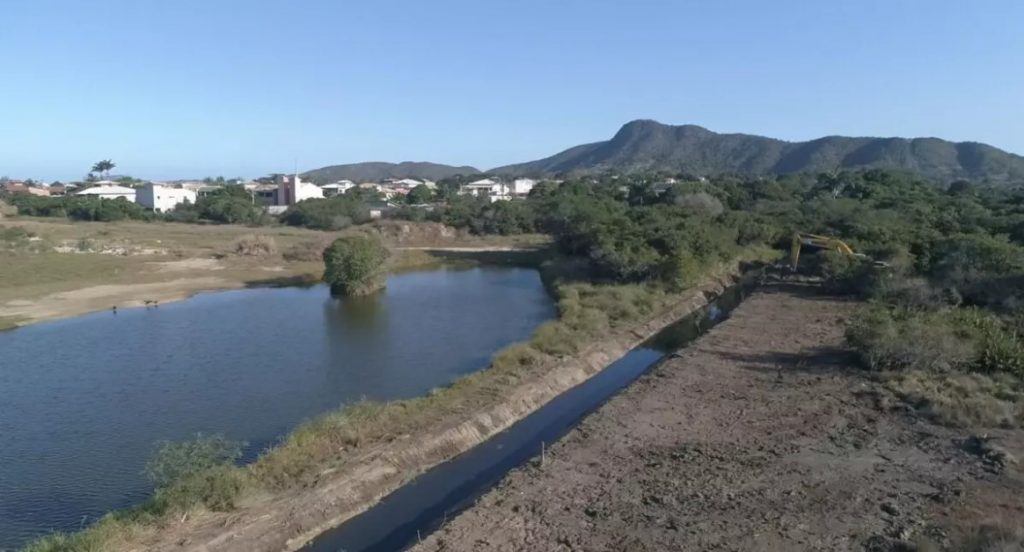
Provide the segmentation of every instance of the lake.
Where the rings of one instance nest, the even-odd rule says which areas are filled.
[[[360,398],[379,400],[415,397],[486,366],[492,354],[503,346],[527,339],[537,325],[557,315],[536,271],[511,268],[437,269],[390,276],[385,291],[372,297],[338,300],[330,298],[327,287],[251,289],[203,294],[182,302],[151,308],[99,313],[0,332],[0,549],[13,548],[52,530],[74,530],[111,510],[142,502],[152,490],[142,472],[157,440],[184,440],[198,433],[218,433],[247,442],[246,459],[250,460],[302,421]]]

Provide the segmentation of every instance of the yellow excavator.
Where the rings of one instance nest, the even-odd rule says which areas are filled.
[[[854,252],[850,246],[841,240],[833,237],[806,233],[796,232],[793,237],[790,254],[791,268],[794,272],[797,270],[798,262],[802,248],[807,247],[817,249],[825,249],[837,251],[842,254],[867,259],[877,266],[882,267],[889,266],[884,262],[872,260],[866,255]]]

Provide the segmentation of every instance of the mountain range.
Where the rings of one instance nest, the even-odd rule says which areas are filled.
[[[345,179],[360,182],[378,181],[388,178],[412,178],[438,180],[457,175],[468,175],[480,173],[479,169],[469,166],[460,167],[426,162],[405,162],[399,163],[373,162],[357,163],[328,166],[303,173],[301,177],[308,180],[320,183],[327,183]]]
[[[981,180],[997,183],[1024,180],[1024,157],[976,142],[952,142],[934,138],[881,138],[830,136],[804,142],[790,142],[767,137],[745,134],[720,134],[696,125],[666,125],[650,120],[637,120],[625,124],[610,140],[577,146],[540,160],[495,168],[490,172],[502,175],[544,175],[612,170],[622,172],[653,170],[694,173],[700,175],[727,172],[750,174],[781,174],[803,172],[829,172],[844,169],[880,168],[907,170],[932,179],[944,182],[960,179]]]
[[[546,176],[614,171],[619,172],[650,171],[685,172],[697,175],[732,173],[754,175],[808,172],[830,172],[847,169],[881,168],[906,170],[941,183],[964,179],[995,184],[1024,183],[1024,157],[978,142],[952,142],[936,138],[886,138],[830,136],[802,142],[793,142],[749,134],[717,133],[696,125],[667,125],[651,120],[636,120],[626,124],[609,140],[576,146],[544,159],[494,168],[487,173],[505,176]],[[480,173],[475,167],[406,162],[398,164],[382,163],[361,163],[326,167],[305,173],[303,177],[320,182],[339,180],[367,181],[388,178],[424,178],[436,180],[460,174],[469,175]]]

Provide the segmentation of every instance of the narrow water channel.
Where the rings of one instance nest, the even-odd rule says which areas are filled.
[[[335,529],[324,533],[305,548],[303,552],[391,552],[407,548],[471,505],[480,496],[497,484],[505,474],[539,454],[542,444],[556,441],[589,414],[668,355],[685,346],[725,318],[752,291],[752,283],[734,285],[701,310],[671,325],[585,382],[569,390],[508,429],[469,451],[426,472],[385,498],[372,508]]]
[[[503,346],[526,339],[538,325],[557,314],[535,270],[505,268],[480,268],[465,270],[443,269],[392,276],[383,294],[355,300],[332,300],[325,287],[257,289],[211,293],[152,309],[135,309],[100,313],[0,332],[0,550],[17,548],[29,540],[54,530],[73,531],[107,512],[143,501],[152,491],[142,472],[157,440],[183,440],[201,431],[248,442],[245,455],[249,461],[302,421],[360,398],[387,400],[417,396],[487,365],[492,354]]]

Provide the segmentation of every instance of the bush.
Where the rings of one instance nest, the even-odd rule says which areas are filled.
[[[830,250],[824,250],[817,253],[815,257],[818,274],[823,278],[825,289],[833,293],[868,296],[879,282],[880,276],[879,270],[875,268],[869,260],[859,257]]]
[[[122,198],[110,199],[82,196],[67,196],[49,197],[26,194],[14,194],[8,200],[17,207],[19,215],[68,218],[73,220],[111,222],[128,219],[139,220],[148,220],[154,218],[153,214],[148,212],[136,203],[130,202]]]
[[[185,509],[200,504],[215,510],[230,509],[242,485],[241,474],[232,467],[240,457],[243,443],[231,441],[220,435],[205,436],[198,433],[194,439],[182,442],[158,442],[156,452],[148,463],[145,472],[156,488],[156,499],[168,508]]]
[[[232,250],[234,254],[242,256],[257,256],[261,257],[275,254],[277,250],[276,242],[272,237],[259,234],[249,234],[238,239],[234,244]]]
[[[946,318],[938,314],[930,315],[912,314],[898,320],[887,308],[877,306],[862,310],[849,321],[846,332],[846,339],[854,348],[866,366],[875,370],[890,369],[948,370],[969,366],[975,357],[976,347],[972,340]]]
[[[365,295],[381,289],[384,285],[383,268],[389,252],[378,237],[363,235],[340,238],[334,242],[322,253],[326,267],[323,279],[331,286],[332,295]]]
[[[284,223],[290,225],[322,230],[341,230],[355,224],[361,224],[367,222],[371,219],[368,206],[356,195],[338,195],[327,199],[310,199],[302,201],[288,208],[281,218]]]
[[[873,289],[873,298],[882,302],[904,308],[924,310],[930,310],[957,303],[956,296],[936,287],[924,278],[908,278],[892,277],[880,279]]]
[[[1024,346],[1016,329],[997,315],[978,308],[965,308],[957,310],[953,316],[957,323],[972,333],[978,345],[978,353],[972,368],[983,373],[997,373],[1004,372],[1024,377]]]
[[[686,213],[697,216],[705,216],[714,217],[720,215],[724,211],[724,207],[719,199],[709,194],[704,192],[698,192],[679,196],[674,199],[674,203],[681,208]]]

